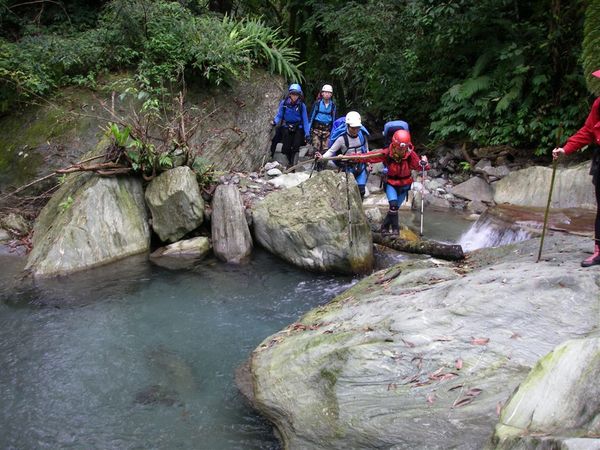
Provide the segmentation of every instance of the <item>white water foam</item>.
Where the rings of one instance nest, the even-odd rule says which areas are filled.
[[[461,236],[458,242],[462,247],[464,251],[470,251],[482,248],[496,247],[528,239],[533,236],[529,231],[516,227],[509,227],[503,228],[499,227],[489,220],[485,220],[482,222],[478,221],[465,233]]]

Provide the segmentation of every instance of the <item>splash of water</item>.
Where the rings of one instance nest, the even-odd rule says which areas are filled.
[[[471,251],[482,248],[496,247],[525,240],[532,237],[531,231],[523,229],[513,224],[508,224],[495,220],[489,216],[485,217],[482,216],[468,231],[461,236],[458,242],[462,247],[464,251]]]

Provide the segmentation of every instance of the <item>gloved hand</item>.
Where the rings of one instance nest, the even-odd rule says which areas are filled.
[[[386,167],[384,167],[381,172],[383,175],[387,175],[388,172],[388,168]]]

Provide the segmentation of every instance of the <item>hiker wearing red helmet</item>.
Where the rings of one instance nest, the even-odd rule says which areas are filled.
[[[429,170],[430,168],[426,156],[420,157],[414,150],[409,131],[400,129],[396,131],[393,136],[390,145],[382,150],[379,150],[367,153],[364,160],[372,163],[383,162],[387,176],[385,186],[385,190],[389,205],[389,210],[380,230],[383,233],[387,233],[390,227],[393,234],[399,233],[398,211],[399,207],[406,199],[412,183],[412,170]]]
[[[568,138],[563,147],[556,148],[552,151],[554,160],[562,154],[568,155],[575,152],[585,146],[591,144],[600,145],[600,96],[594,102],[590,112],[582,128],[578,130],[575,134]],[[600,264],[600,182],[598,178],[600,174],[600,150],[596,147],[592,163],[592,167],[589,174],[593,175],[592,181],[595,187],[595,192],[597,207],[595,222],[595,231],[594,238],[595,244],[593,254],[581,262],[581,267],[587,267]],[[600,79],[600,69],[591,74]]]

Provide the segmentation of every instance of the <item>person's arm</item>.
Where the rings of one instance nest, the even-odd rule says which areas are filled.
[[[567,139],[567,141],[563,147],[565,154],[571,154],[585,146],[594,142],[595,136],[593,130],[594,126],[598,120],[598,108],[600,108],[600,97],[595,101],[589,114],[582,128],[573,135]]]
[[[419,171],[426,170],[430,170],[430,167],[426,156],[420,157],[413,149],[409,155],[409,166],[411,170],[415,170]],[[421,165],[421,161],[425,161],[425,165],[424,167]]]
[[[276,126],[280,124],[283,118],[283,110],[284,100],[282,100],[279,104],[279,106],[276,114],[272,122],[272,125]]]
[[[334,142],[328,150],[323,155],[323,157],[332,157],[337,156],[338,153],[341,152],[343,147],[345,147],[345,143],[343,137],[344,136],[339,136]]]
[[[311,127],[315,119],[319,106],[319,101],[317,101],[313,104],[311,112],[309,123]]]
[[[310,124],[308,120],[307,113],[307,108],[305,103],[303,103],[302,112],[302,117],[304,132],[305,138],[307,143],[310,142]]]

